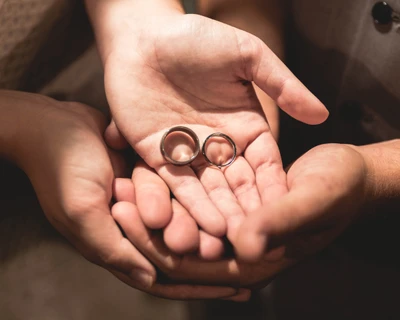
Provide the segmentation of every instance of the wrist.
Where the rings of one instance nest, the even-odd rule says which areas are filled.
[[[156,24],[162,24],[164,19],[185,14],[181,0],[117,0],[113,1],[105,0],[84,0],[94,29],[100,54],[104,65],[109,54],[114,51],[123,48],[128,51],[135,46],[135,42],[139,39],[142,33],[151,31],[152,26]]]
[[[354,147],[361,155],[363,158],[365,163],[366,185],[366,191],[367,199],[374,203],[395,199],[400,199],[400,172],[399,168],[400,162],[400,139],[362,146]]]

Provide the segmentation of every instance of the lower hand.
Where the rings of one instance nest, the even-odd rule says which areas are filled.
[[[154,285],[156,269],[122,234],[111,214],[111,204],[114,178],[124,172],[123,162],[119,155],[107,148],[102,137],[106,126],[106,119],[100,112],[83,104],[61,102],[39,95],[6,91],[0,94],[1,103],[12,105],[13,110],[21,111],[18,117],[19,129],[14,158],[30,179],[46,216],[52,225],[72,243],[87,259],[105,268],[133,287],[164,297],[173,298],[213,298],[230,296],[236,294],[237,290],[232,288],[212,288],[205,286],[168,286]]]
[[[272,201],[247,217],[239,230],[238,236],[233,243],[240,261],[233,258],[212,262],[199,261],[193,256],[175,257],[175,263],[162,270],[171,278],[177,281],[225,285],[229,284],[240,287],[257,288],[265,285],[281,272],[294,264],[306,255],[314,253],[322,249],[332,241],[355,219],[360,208],[366,203],[368,191],[366,187],[366,164],[364,159],[355,147],[331,144],[319,146],[306,153],[290,167],[287,177],[289,191],[279,199]],[[132,210],[118,210],[115,217],[131,241],[137,244],[139,237],[131,222]],[[152,240],[164,247],[164,259],[170,255],[158,235],[147,229],[146,233],[152,236]],[[149,171],[148,175],[160,184],[164,183],[156,174]],[[159,257],[149,254],[149,260],[159,261]],[[147,248],[141,248],[141,252],[146,252]]]
[[[261,208],[247,217],[240,229],[235,244],[236,251],[239,257],[247,261],[256,261],[262,258],[265,252],[276,246],[285,245],[287,249],[287,255],[298,258],[314,253],[326,247],[357,218],[360,210],[368,201],[368,190],[367,183],[369,178],[366,161],[356,147],[336,144],[319,145],[311,150],[294,162],[287,173],[288,193],[281,198]]]
[[[127,238],[147,257],[159,268],[161,279],[170,283],[178,283],[209,284],[221,286],[231,286],[239,288],[249,288],[253,289],[262,287],[269,283],[275,276],[296,262],[295,260],[284,257],[284,248],[278,248],[265,255],[262,260],[256,264],[243,263],[231,257],[219,258],[218,261],[205,261],[201,253],[199,258],[194,254],[199,244],[199,233],[196,222],[189,214],[187,210],[174,199],[171,204],[172,210],[172,220],[163,231],[150,229],[145,224],[138,209],[138,202],[153,202],[151,210],[155,212],[167,201],[171,201],[169,191],[163,180],[149,167],[143,163],[134,168],[133,180],[125,179],[116,179],[114,195],[118,202],[113,206],[112,211],[113,216],[123,230]],[[210,238],[203,248],[200,240],[200,249],[207,253],[221,252],[220,242],[214,242]],[[248,299],[248,292],[244,291],[237,297],[233,297],[235,301]]]

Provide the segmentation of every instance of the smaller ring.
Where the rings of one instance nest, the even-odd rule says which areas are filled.
[[[202,147],[202,153],[204,157],[208,163],[221,169],[221,168],[226,167],[232,164],[235,160],[237,156],[237,148],[235,143],[232,138],[225,134],[220,132],[216,132],[216,133],[211,134],[206,138]],[[228,141],[231,145],[233,150],[233,154],[230,160],[227,162],[223,164],[217,164],[213,162],[207,157],[206,152],[206,147],[208,140],[212,138],[213,137],[221,137]]]
[[[163,136],[161,140],[160,147],[161,152],[164,158],[170,163],[177,166],[184,166],[190,164],[198,155],[200,151],[200,142],[198,137],[194,131],[184,126],[175,126],[166,131]],[[173,133],[174,132],[183,132],[189,135],[193,140],[195,144],[195,150],[191,158],[185,161],[178,161],[171,158],[168,154],[165,149],[165,141],[169,134]]]

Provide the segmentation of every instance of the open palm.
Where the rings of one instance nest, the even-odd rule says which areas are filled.
[[[177,199],[190,213],[201,227],[210,234],[217,236],[225,234],[227,228],[233,232],[240,223],[247,210],[252,211],[263,203],[286,192],[286,176],[282,168],[280,154],[251,83],[253,81],[292,116],[309,123],[319,123],[326,119],[327,113],[322,104],[297,80],[277,57],[257,38],[247,33],[215,21],[195,15],[177,15],[170,17],[148,17],[142,30],[131,30],[120,44],[121,50],[110,53],[105,62],[107,96],[117,128],[148,165],[155,169],[167,184]],[[200,157],[189,166],[178,167],[168,163],[160,153],[160,141],[165,131],[176,125],[184,125],[195,131],[202,143],[209,134],[222,131],[235,141],[239,156],[231,166],[222,171],[211,166]],[[156,222],[149,227],[164,227],[171,217],[166,217],[160,225]]]

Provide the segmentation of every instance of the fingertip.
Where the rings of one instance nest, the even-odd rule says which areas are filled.
[[[115,178],[113,182],[113,196],[116,201],[125,201],[134,203],[135,199],[134,186],[131,180],[127,178]]]
[[[200,238],[199,231],[196,224],[192,218],[188,217],[182,217],[178,219],[173,219],[164,230],[164,241],[168,248],[173,252],[180,255],[186,254],[194,252],[199,249]]]
[[[210,218],[207,222],[207,224],[203,223],[202,227],[206,232],[215,237],[221,238],[222,237],[226,235],[227,229],[227,225],[224,217],[219,213],[210,217]]]
[[[121,201],[114,204],[111,209],[111,214],[112,216],[117,222],[121,224],[121,222],[125,220],[127,216],[137,211],[137,210],[136,206],[132,203],[127,201]]]
[[[171,220],[172,216],[172,208],[170,198],[165,196],[165,194],[158,194],[155,190],[154,193],[150,195],[146,195],[143,193],[141,193],[142,199],[138,199],[138,208],[143,222],[148,228],[153,229],[160,229],[164,228],[168,225]]]
[[[235,252],[238,258],[242,261],[248,263],[254,263],[259,261],[263,257],[267,243],[267,236],[262,233],[257,233],[253,231],[246,230],[246,228],[241,228],[238,234],[235,245]]]
[[[329,116],[329,112],[323,104],[318,100],[319,104],[318,106],[318,103],[314,109],[315,110],[311,110],[309,116],[303,121],[311,125],[318,125],[323,123],[327,120]]]
[[[161,177],[150,168],[144,162],[139,162],[133,172],[132,177],[133,183],[135,187],[136,199],[138,207],[143,222],[149,229],[161,229],[167,226],[172,217],[172,208],[170,196],[170,190]]]
[[[211,261],[219,260],[223,255],[225,250],[224,243],[222,239],[213,236],[208,234],[202,230],[200,230],[200,237],[199,250],[198,254],[201,259]]]

